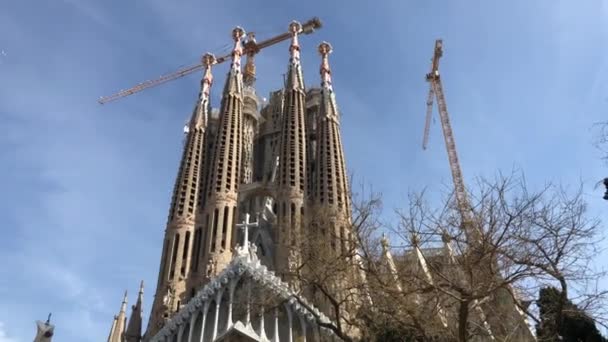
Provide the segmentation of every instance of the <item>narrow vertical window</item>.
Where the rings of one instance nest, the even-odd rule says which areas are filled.
[[[346,253],[346,237],[344,229],[344,226],[340,226],[340,233],[341,247],[341,251],[344,256]]]
[[[229,211],[229,207],[227,206],[225,206],[223,215],[222,234],[221,246],[224,250],[226,247],[226,240],[228,221]]]
[[[217,223],[219,212],[220,211],[216,208],[214,211],[214,216],[213,214],[211,229],[212,229],[211,244],[211,252],[215,252],[216,243],[217,227]]]
[[[296,210],[295,203],[292,202],[290,206],[290,219],[291,227],[290,231],[291,239],[291,245],[293,246],[295,245],[296,237],[296,231],[297,233],[296,226]]]
[[[180,272],[182,276],[185,276],[187,265],[188,257],[189,247],[191,232],[187,231],[185,235],[183,250],[182,257],[182,261],[181,265]]]
[[[175,273],[175,265],[177,257],[179,242],[180,238],[179,234],[176,234],[174,238],[173,248],[171,260],[169,276],[169,280],[173,278]]]
[[[195,232],[194,237],[192,255],[191,265],[191,269],[194,273],[198,271],[198,267],[200,255],[201,237],[201,231],[202,227],[198,227]]]
[[[234,239],[237,235],[235,232],[235,226],[237,219],[237,206],[233,206],[232,211],[232,221],[230,225],[231,233],[231,244],[233,244]],[[238,240],[237,243],[238,245]]]
[[[204,257],[207,250],[207,246],[208,244],[207,240],[208,236],[208,232],[210,228],[210,219],[209,214],[206,214],[204,222],[205,226],[202,227],[201,242],[202,240],[201,254],[200,252],[201,258]]]

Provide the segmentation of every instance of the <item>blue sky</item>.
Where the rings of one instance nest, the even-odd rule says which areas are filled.
[[[445,90],[463,170],[469,185],[476,176],[493,176],[500,170],[523,169],[530,187],[537,188],[549,181],[575,185],[582,180],[591,212],[606,220],[606,202],[601,200],[601,190],[592,190],[596,181],[608,175],[608,169],[593,144],[593,123],[608,118],[608,1],[447,1],[354,1],[344,2],[304,1],[164,1],[22,0],[0,2],[0,137],[0,218],[2,222],[0,249],[0,342],[31,341],[35,331],[34,321],[53,311],[57,341],[71,342],[101,341],[105,339],[125,288],[133,301],[140,278],[146,282],[145,315],[149,313],[155,283],[165,221],[181,148],[182,127],[191,112],[198,91],[200,74],[181,79],[102,107],[97,98],[195,62],[205,51],[220,52],[230,43],[230,32],[235,24],[256,32],[259,39],[284,31],[290,21],[319,16],[325,24],[321,30],[300,40],[306,85],[319,85],[317,44],[326,39],[335,47],[331,60],[335,88],[342,115],[342,129],[348,166],[358,181],[369,183],[384,194],[386,211],[404,206],[408,190],[442,191],[451,180],[439,124],[432,125],[429,151],[420,148],[428,86],[424,80],[435,38],[444,38],[445,53],[441,64]],[[287,43],[264,50],[258,57],[258,91],[262,96],[279,87],[289,59]],[[216,67],[212,102],[216,106],[228,64]]]

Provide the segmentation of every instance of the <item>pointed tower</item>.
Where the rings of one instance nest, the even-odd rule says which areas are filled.
[[[306,172],[306,141],[305,118],[305,102],[306,96],[300,59],[300,48],[297,35],[303,30],[301,24],[295,21],[290,24],[289,29],[292,35],[292,39],[290,47],[290,61],[286,78],[284,96],[284,106],[279,153],[279,165],[277,183],[277,212],[278,224],[275,234],[275,242],[276,246],[275,263],[278,273],[284,275],[291,261],[295,256],[290,254],[291,246],[295,246],[298,233],[303,223],[307,181]]]
[[[55,325],[50,324],[51,313],[49,315],[46,322],[38,321],[36,321],[37,329],[37,333],[34,342],[51,342],[52,338],[54,334],[54,329]]]
[[[333,51],[330,44],[324,42],[319,45],[319,51],[322,57],[320,72],[321,76],[321,102],[316,131],[316,159],[313,186],[313,196],[314,202],[318,208],[323,208],[324,214],[330,217],[329,228],[331,233],[330,242],[332,249],[343,248],[350,235],[347,230],[351,214],[350,197],[340,130],[340,117],[332,84],[328,55]]]
[[[319,45],[318,50],[322,57],[320,69],[321,80],[320,103],[317,115],[317,122],[315,132],[315,143],[316,147],[311,201],[312,205],[311,229],[312,235],[318,238],[319,248],[329,257],[333,255],[338,258],[343,258],[350,269],[331,286],[336,291],[335,295],[342,300],[346,300],[346,316],[355,317],[365,293],[360,292],[354,295],[349,294],[349,283],[358,283],[363,281],[360,277],[356,260],[349,258],[354,251],[352,243],[350,198],[340,131],[340,117],[332,84],[330,67],[328,57],[332,50],[330,44],[324,42]],[[332,314],[332,308],[326,300],[322,298],[315,303],[323,312]],[[359,332],[355,329],[349,333],[355,337]]]
[[[127,292],[125,292],[119,313],[114,318],[110,333],[108,337],[108,342],[122,342],[124,337],[123,335],[125,331],[127,320],[126,314],[127,300]]]
[[[136,304],[132,308],[132,312],[130,317],[128,321],[127,329],[125,333],[125,342],[140,342],[142,338],[142,318],[143,310],[142,306],[143,302],[143,297],[144,283],[142,279],[140,286],[137,300]]]
[[[186,282],[189,276],[192,252],[193,240],[200,239],[200,231],[195,233],[195,218],[200,198],[199,193],[201,189],[205,175],[200,173],[203,166],[205,147],[205,133],[209,112],[209,95],[212,82],[211,66],[214,62],[214,56],[209,53],[202,57],[205,68],[204,76],[201,82],[201,91],[190,121],[185,130],[186,135],[183,153],[173,193],[165,236],[156,291],[146,334],[151,336],[162,326],[163,322],[174,314],[185,300]]]
[[[232,54],[232,61],[223,92],[218,129],[213,148],[212,162],[210,164],[210,173],[207,184],[204,214],[201,223],[203,230],[202,248],[200,253],[203,267],[202,272],[202,277],[196,278],[201,281],[205,281],[220,272],[231,259],[231,253],[234,226],[237,216],[237,205],[238,187],[240,182],[241,160],[241,150],[243,146],[243,83],[241,71],[241,61],[242,49],[241,40],[244,33],[242,28],[238,27],[233,30],[234,48]],[[198,286],[201,282],[198,282],[192,286]]]

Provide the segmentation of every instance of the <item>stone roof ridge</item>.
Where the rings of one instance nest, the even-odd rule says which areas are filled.
[[[244,256],[236,256],[227,267],[201,289],[197,293],[154,337],[151,341],[159,341],[168,336],[177,329],[178,324],[184,324],[191,315],[202,307],[205,301],[215,295],[234,278],[247,274],[255,281],[271,291],[279,298],[286,300],[293,310],[303,315],[310,321],[315,320],[315,316],[319,317],[320,322],[329,323],[332,321],[312,304],[302,297],[296,298],[296,294],[288,285],[275,275],[274,271],[270,270],[258,260],[253,260],[249,259]],[[332,332],[326,328],[321,328],[328,333]]]

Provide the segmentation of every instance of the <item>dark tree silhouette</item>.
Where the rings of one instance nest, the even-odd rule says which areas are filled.
[[[553,287],[545,287],[540,290],[537,304],[539,308],[540,317],[540,321],[536,326],[538,341],[547,342],[559,341],[574,342],[604,342],[608,340],[601,335],[593,319],[569,300],[564,298],[559,290]],[[561,306],[561,316],[559,312]]]

